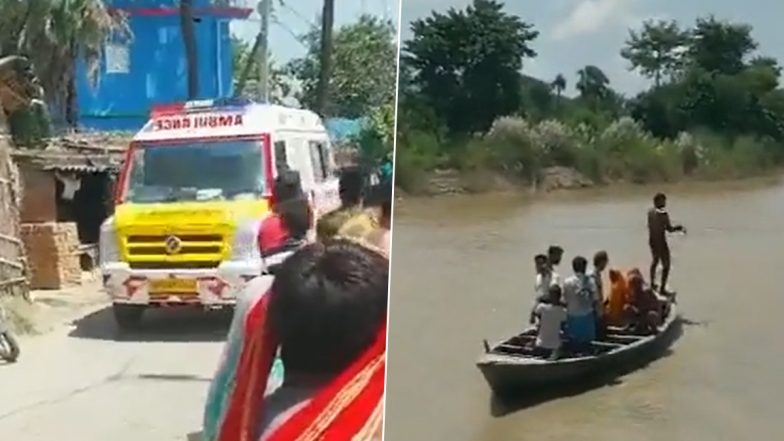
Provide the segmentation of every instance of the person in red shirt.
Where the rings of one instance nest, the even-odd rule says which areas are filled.
[[[275,182],[273,193],[272,212],[263,222],[259,232],[258,243],[262,255],[272,254],[292,243],[304,242],[313,223],[312,211],[307,198],[302,189],[299,173],[294,171],[287,171],[279,175]]]

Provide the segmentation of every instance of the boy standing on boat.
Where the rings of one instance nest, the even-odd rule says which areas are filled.
[[[686,233],[686,229],[680,225],[672,225],[666,208],[667,198],[664,193],[659,193],[654,196],[653,201],[654,206],[648,212],[647,220],[649,233],[649,244],[652,256],[652,262],[650,268],[650,275],[651,287],[656,291],[655,278],[657,268],[660,262],[662,266],[662,275],[661,279],[660,292],[665,295],[671,295],[667,290],[667,283],[669,275],[671,262],[671,255],[667,240],[667,233],[678,232]]]
[[[566,331],[569,342],[578,351],[582,351],[590,347],[590,343],[596,338],[596,287],[593,279],[586,274],[588,262],[584,257],[579,256],[574,258],[572,264],[574,275],[570,277],[564,282],[563,295],[566,304],[567,314]]]
[[[561,278],[556,269],[561,262],[564,252],[563,248],[559,246],[553,245],[548,248],[547,255],[548,263],[550,272],[552,277],[553,283],[560,285],[562,285]]]
[[[595,294],[595,304],[594,306],[595,318],[597,329],[597,335],[602,336],[604,332],[604,301],[605,303],[604,295],[602,274],[605,271],[609,264],[609,257],[607,252],[602,250],[596,253],[593,258],[593,267],[589,274],[589,275],[593,282],[596,289]]]
[[[562,291],[559,285],[549,285],[547,295],[540,298],[533,311],[533,315],[537,320],[537,336],[534,349],[534,355],[555,360],[558,357],[562,344],[560,333],[562,325],[566,320],[567,316],[566,310],[561,302]]]
[[[530,321],[532,325],[535,321],[535,310],[539,303],[544,301],[550,297],[550,286],[560,286],[557,280],[555,280],[547,256],[543,254],[535,255],[534,259],[536,275],[534,288],[535,290],[535,294],[534,307],[531,312]],[[559,297],[558,301],[561,301]]]

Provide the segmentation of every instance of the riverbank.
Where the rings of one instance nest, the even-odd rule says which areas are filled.
[[[522,179],[508,176],[487,170],[466,172],[454,169],[438,169],[431,171],[420,171],[419,176],[412,186],[410,181],[404,186],[396,185],[396,198],[425,197],[438,197],[452,195],[462,195],[498,193],[526,193],[538,196],[584,190],[603,190],[614,191],[618,190],[656,187],[665,188],[674,188],[686,186],[703,187],[707,189],[719,186],[745,186],[774,185],[780,182],[784,173],[784,168],[780,167],[762,172],[752,176],[729,176],[725,178],[714,176],[690,176],[671,181],[638,183],[620,180],[609,182],[596,182],[572,168],[556,166],[543,169],[539,180],[535,183]]]

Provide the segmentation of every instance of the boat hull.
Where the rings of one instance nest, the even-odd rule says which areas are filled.
[[[477,365],[491,388],[496,394],[505,396],[518,394],[529,391],[536,391],[592,382],[598,379],[616,377],[650,362],[662,354],[679,335],[680,321],[677,311],[672,310],[668,321],[661,326],[659,333],[623,347],[597,356],[564,359],[553,361],[489,352],[481,356]]]

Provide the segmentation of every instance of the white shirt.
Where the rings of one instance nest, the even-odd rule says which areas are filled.
[[[553,274],[542,274],[540,273],[536,275],[535,286],[534,285],[535,290],[536,298],[535,302],[538,302],[538,299],[548,294],[550,286],[554,284]]]
[[[566,305],[567,312],[569,316],[582,316],[593,313],[597,290],[593,279],[586,275],[575,275],[570,277],[564,282],[563,295]]]
[[[561,341],[560,332],[562,323],[566,320],[567,314],[566,310],[563,306],[541,303],[536,306],[535,312],[539,317],[539,327],[536,342],[536,346],[546,349],[558,349],[561,345]]]
[[[589,270],[588,276],[593,280],[595,288],[595,299],[598,303],[602,303],[604,299],[602,274],[595,269]]]

